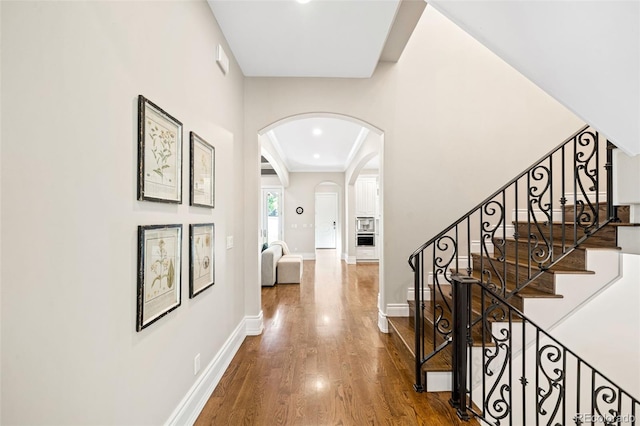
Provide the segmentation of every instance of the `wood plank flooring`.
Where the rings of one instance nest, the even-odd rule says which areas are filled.
[[[347,265],[337,259],[334,250],[318,250],[316,261],[305,261],[303,279],[301,285],[283,284],[262,289],[262,302],[266,328],[262,335],[247,337],[196,421],[196,425],[438,425],[478,424],[460,422],[447,402],[449,393],[417,393],[412,389],[413,380],[411,372],[392,343],[390,336],[380,332],[377,326],[378,264]]]

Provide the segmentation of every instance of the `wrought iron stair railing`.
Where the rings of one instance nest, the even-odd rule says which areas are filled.
[[[510,300],[524,290],[531,282],[564,259],[575,248],[611,221],[615,221],[616,211],[612,201],[612,143],[601,141],[598,133],[589,126],[585,126],[448,227],[416,250],[408,260],[414,273],[415,389],[420,392],[424,390],[423,367],[431,358],[450,345],[452,338],[452,310],[450,293],[451,275],[464,272],[469,276],[475,276],[479,281],[505,300]],[[424,343],[426,333],[431,333],[429,346]],[[425,326],[425,318],[432,326]],[[511,212],[512,223],[507,218]],[[601,157],[607,160],[602,165]],[[424,300],[428,294],[431,300]]]
[[[606,426],[637,425],[640,408],[638,400],[544,330],[486,284],[467,276],[456,275],[452,278],[455,297],[453,339],[454,343],[453,358],[454,373],[452,394],[450,402],[461,419],[468,420],[471,414],[490,425],[565,425],[602,424]],[[473,296],[480,300],[480,321],[474,321],[470,313]],[[472,336],[478,334],[489,337],[477,344]]]

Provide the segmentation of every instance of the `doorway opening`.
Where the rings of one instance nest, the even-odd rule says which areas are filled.
[[[273,223],[277,220],[281,227],[281,239],[286,242],[292,253],[302,255],[304,259],[316,259],[319,254],[324,258],[330,253],[337,260],[353,266],[359,263],[377,263],[379,270],[379,328],[384,329],[386,306],[384,282],[384,229],[383,158],[384,134],[382,130],[354,117],[330,113],[305,113],[281,119],[265,127],[257,133],[263,162],[261,177],[261,195],[267,185],[280,187],[280,210],[277,216],[263,213],[265,224],[262,229],[263,243],[269,244],[276,231],[269,232],[269,217]],[[358,232],[358,217],[365,217],[376,226]],[[369,179],[366,193],[360,189],[360,183],[365,174]],[[358,244],[358,237],[363,241],[363,232],[369,232],[367,244]],[[365,205],[363,212],[355,211]],[[268,205],[262,209],[268,210]]]
[[[262,243],[270,245],[275,241],[279,241],[283,240],[283,224],[282,207],[284,206],[283,191],[282,187],[262,187],[261,220],[261,227]]]

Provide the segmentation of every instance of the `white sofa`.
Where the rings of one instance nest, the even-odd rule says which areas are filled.
[[[288,249],[285,243],[281,242],[275,242],[262,252],[261,261],[261,286],[273,286],[277,283],[295,283],[300,284],[303,270],[303,258],[299,255],[288,254]]]

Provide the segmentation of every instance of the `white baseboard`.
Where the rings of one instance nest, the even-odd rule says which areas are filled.
[[[399,303],[397,304],[387,304],[386,313],[387,311],[386,317],[409,317],[409,307],[408,303]]]
[[[316,255],[315,252],[313,253],[290,253],[293,254],[299,255],[303,256],[303,260],[314,260],[316,259]]]
[[[246,316],[244,320],[246,327],[245,331],[247,336],[251,336],[260,335],[264,329],[263,312],[264,311],[260,311],[259,315],[255,316]]]
[[[422,300],[426,301],[427,300],[431,300],[431,290],[428,288],[423,288],[422,295]],[[407,293],[407,300],[415,300],[415,290],[413,286],[408,288]]]
[[[380,331],[384,333],[389,333],[389,328],[387,318],[385,314],[380,311],[378,313],[378,326]]]
[[[516,212],[517,214],[517,221],[525,221],[531,218],[533,222],[534,217],[535,219],[541,222],[545,222],[549,219],[544,212],[535,209],[532,216],[527,208],[521,209],[513,209],[512,214],[512,221],[516,221]],[[551,217],[552,221],[562,221],[562,213],[563,213],[561,209],[553,209],[551,212]],[[555,199],[554,202],[555,205]]]
[[[194,424],[198,416],[240,347],[245,337],[246,323],[246,319],[243,319],[233,332],[213,359],[207,366],[165,423],[165,425],[190,425]]]
[[[489,254],[493,254],[494,250],[494,246],[492,242],[488,241],[486,242],[485,247],[487,248],[482,248],[482,242],[478,240],[474,240],[476,241],[471,241],[470,250],[471,248],[471,253],[476,253],[488,252]]]
[[[346,260],[345,258],[347,264],[356,264],[356,256],[346,256]]]
[[[596,197],[596,191],[590,191],[586,193],[586,200],[584,195],[579,192],[577,197],[574,196],[574,194],[566,194],[565,196],[567,200],[567,205],[575,205],[576,199],[584,201],[589,200],[593,203],[595,203]],[[599,192],[598,194],[599,202],[606,202],[607,198],[607,192]]]

